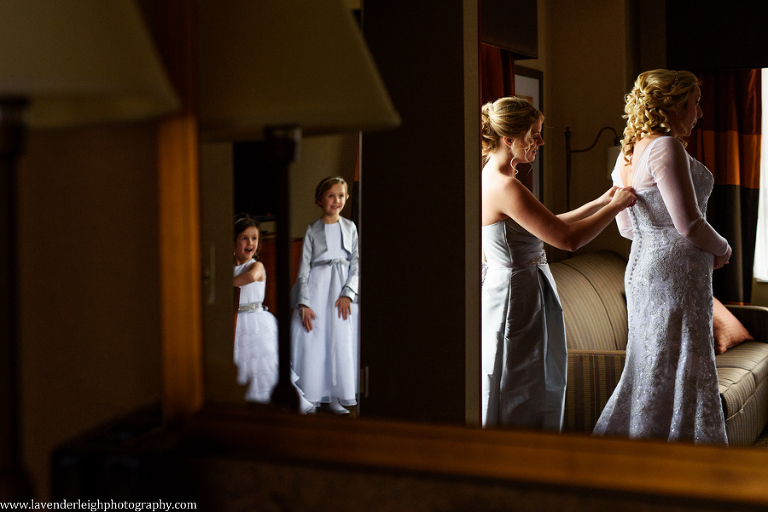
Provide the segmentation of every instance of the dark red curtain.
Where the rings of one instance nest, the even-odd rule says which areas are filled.
[[[502,97],[510,96],[514,96],[515,91],[514,84],[514,58],[511,52],[481,43],[479,61],[481,96],[481,104],[494,101]]]
[[[501,98],[515,95],[515,62],[512,52],[481,43],[479,61],[481,105]],[[527,172],[521,167],[518,176],[520,180],[529,190],[533,190],[533,173]]]
[[[761,102],[761,69],[722,70],[697,73],[701,80],[703,118],[699,122],[689,138],[688,151],[714,173],[715,183],[708,205],[707,218],[714,228],[728,240],[733,250],[729,265],[714,272],[713,281],[714,295],[725,303],[749,303],[751,299],[760,178]]]

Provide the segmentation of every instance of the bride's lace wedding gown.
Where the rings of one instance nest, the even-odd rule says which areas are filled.
[[[664,135],[651,142],[640,157],[633,180],[638,199],[634,207],[624,210],[617,219],[622,235],[633,240],[625,277],[629,327],[626,364],[619,382],[597,422],[594,434],[690,441],[697,443],[727,443],[724,418],[719,393],[713,346],[712,323],[712,273],[715,254],[726,255],[729,245],[705,220],[706,205],[715,179],[705,166],[685,153],[680,142]],[[614,184],[622,186],[619,171],[624,156],[620,156],[613,174]]]

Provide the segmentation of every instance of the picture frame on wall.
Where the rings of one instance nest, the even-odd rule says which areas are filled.
[[[515,88],[515,95],[521,97],[528,99],[534,107],[541,111],[543,110],[543,74],[541,71],[516,65],[514,78]],[[543,200],[543,189],[542,164],[544,157],[544,147],[539,147],[537,157],[527,170],[522,165],[517,178],[526,185],[539,200]]]

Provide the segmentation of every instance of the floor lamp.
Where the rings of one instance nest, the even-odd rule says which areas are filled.
[[[278,204],[277,219],[277,301],[279,333],[279,381],[272,395],[272,403],[281,409],[298,411],[298,394],[291,379],[290,308],[290,165],[297,158],[301,135],[353,132],[398,126],[400,122],[352,14],[342,0],[282,0],[278,2],[256,2],[252,0],[201,0],[199,8],[199,114],[201,141],[212,142],[262,140],[266,142],[270,171],[276,175]]]
[[[14,501],[29,498],[32,492],[21,461],[20,402],[18,375],[18,354],[19,350],[17,256],[16,162],[23,152],[27,129],[37,127],[52,128],[145,118],[170,112],[178,106],[178,99],[169,84],[142,19],[132,0],[7,0],[0,3],[0,48],[4,49],[0,63],[0,302],[0,449],[0,501]]]

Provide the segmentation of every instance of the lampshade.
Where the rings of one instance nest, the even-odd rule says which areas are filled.
[[[0,98],[23,98],[29,101],[28,124],[34,127],[51,127],[138,118],[164,114],[178,107],[179,102],[163,70],[149,34],[132,0],[1,0],[0,5],[0,46],[3,50],[0,62]]]
[[[342,0],[201,0],[199,20],[200,129],[203,140],[238,140],[259,139],[265,126],[295,125],[310,134],[361,130],[396,126],[400,122],[353,16]]]

